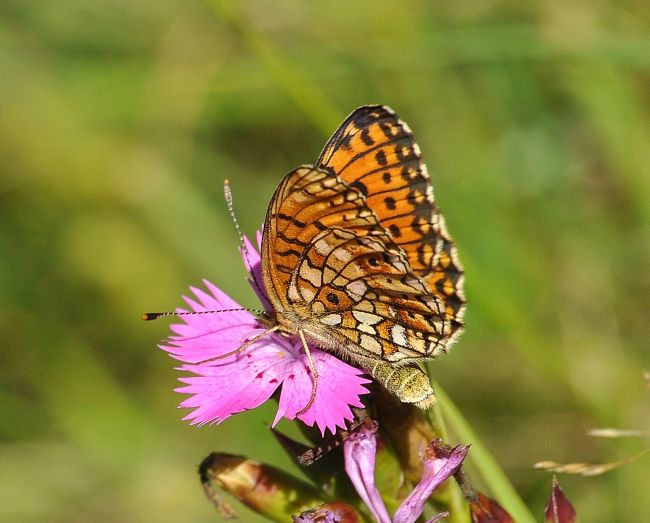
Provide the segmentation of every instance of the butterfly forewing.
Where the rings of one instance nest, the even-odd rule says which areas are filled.
[[[288,174],[276,190],[268,209],[263,232],[262,250],[264,283],[275,310],[285,310],[290,307],[288,295],[289,282],[305,249],[320,233],[337,224],[342,224],[346,227],[364,234],[373,233],[380,234],[384,232],[371,212],[367,208],[359,209],[360,194],[327,171],[315,169],[311,166],[302,166]]]
[[[329,140],[319,158],[317,165],[331,170],[351,186],[363,194],[367,205],[376,215],[381,226],[390,233],[394,241],[407,254],[410,267],[413,272],[424,279],[432,293],[444,300],[446,316],[459,325],[464,311],[463,272],[452,241],[446,229],[444,221],[435,203],[427,169],[421,158],[420,150],[408,126],[390,109],[384,106],[366,106],[358,109],[351,114]]]

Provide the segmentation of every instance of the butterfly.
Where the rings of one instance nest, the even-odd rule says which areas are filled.
[[[306,350],[309,341],[365,370],[401,401],[425,408],[434,403],[435,397],[428,379],[418,364],[448,350],[462,330],[465,301],[463,290],[463,270],[442,216],[435,202],[428,173],[410,128],[388,106],[370,105],[354,110],[331,137],[314,165],[302,165],[286,175],[274,193],[267,211],[262,235],[261,258],[263,283],[274,311],[272,320],[281,333],[301,335]]]

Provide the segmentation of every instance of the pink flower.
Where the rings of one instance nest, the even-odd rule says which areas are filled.
[[[459,469],[470,447],[459,445],[450,450],[438,440],[433,441],[426,450],[424,457],[424,469],[422,478],[398,508],[391,519],[374,481],[375,460],[377,448],[377,425],[374,421],[370,426],[363,424],[359,431],[350,436],[344,444],[345,469],[360,497],[368,507],[378,523],[414,523],[420,516],[428,499],[435,490],[439,486]],[[440,513],[426,521],[431,523],[447,516],[449,513]]]
[[[363,372],[310,345],[310,350],[319,378],[315,399],[307,412],[297,415],[310,401],[313,382],[306,355],[298,337],[286,337],[273,333],[263,336],[240,353],[228,355],[256,336],[263,334],[268,328],[251,312],[240,310],[241,306],[208,281],[203,280],[207,291],[191,287],[194,297],[182,297],[193,311],[225,311],[205,314],[180,316],[184,322],[170,326],[174,334],[160,347],[184,364],[177,368],[193,375],[178,379],[186,385],[174,390],[191,396],[180,403],[180,407],[195,409],[183,418],[193,424],[220,423],[234,414],[255,408],[268,400],[278,387],[282,386],[277,414],[273,426],[282,418],[299,419],[311,427],[315,423],[323,434],[327,428],[334,434],[336,427],[345,427],[345,421],[353,418],[350,406],[361,407],[360,395],[369,392],[363,385],[370,381],[362,377]],[[270,304],[262,285],[259,254],[246,238],[247,248],[243,259],[250,276],[250,281],[266,309],[270,311]],[[187,312],[181,308],[176,312]]]
[[[345,470],[362,500],[379,523],[390,523],[390,517],[376,486],[374,478],[377,443],[376,433],[378,429],[377,423],[373,421],[371,425],[362,425],[359,430],[351,435],[344,443],[344,450]]]

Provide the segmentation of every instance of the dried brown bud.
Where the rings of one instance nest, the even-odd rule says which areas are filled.
[[[545,509],[545,523],[575,523],[577,520],[577,516],[573,507],[558,484],[557,480],[553,478],[551,493]]]
[[[470,503],[470,507],[472,523],[514,523],[514,521],[507,511],[500,506],[497,502],[480,493],[478,493],[476,500]]]

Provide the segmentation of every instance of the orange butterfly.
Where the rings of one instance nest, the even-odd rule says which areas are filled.
[[[435,401],[429,380],[417,363],[447,351],[462,330],[465,301],[463,291],[463,271],[442,216],[435,203],[429,177],[410,129],[390,108],[383,106],[363,106],[354,111],[329,140],[315,165],[304,165],[289,173],[277,188],[267,211],[263,232],[261,253],[263,282],[274,310],[273,330],[300,336],[307,352],[307,341],[350,361],[364,369],[402,401],[426,408]]]

